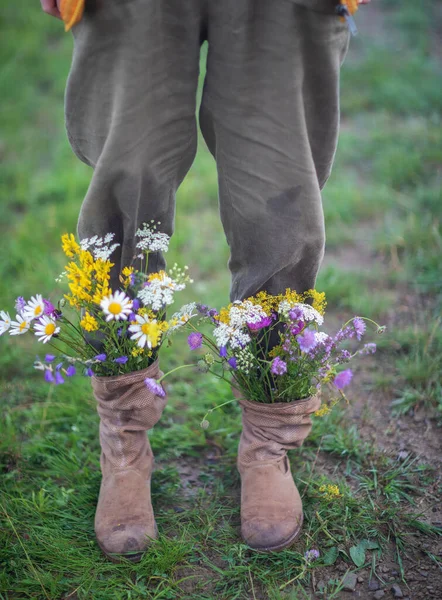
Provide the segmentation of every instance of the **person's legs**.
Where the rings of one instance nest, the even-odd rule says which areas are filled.
[[[305,0],[228,0],[222,3],[210,1],[208,36],[209,46],[207,73],[200,116],[201,127],[207,143],[217,162],[220,193],[220,212],[231,254],[229,262],[232,278],[230,300],[243,299],[262,290],[276,295],[289,287],[300,293],[313,288],[324,250],[324,224],[320,192],[329,176],[336,148],[339,120],[339,69],[347,50],[349,38],[347,27],[333,12],[335,0],[314,0],[307,9]],[[287,450],[300,445],[310,430],[309,415],[319,407],[318,397],[304,401],[274,405],[242,402],[243,432],[239,443],[238,464],[242,482],[241,504],[242,536],[254,549],[277,550],[291,544],[299,533],[302,522],[302,504],[292,478],[286,456]]]
[[[231,253],[229,264],[232,277],[231,300],[242,299],[263,289],[271,293],[278,293],[289,287],[301,292],[313,287],[324,249],[324,226],[320,191],[329,176],[336,147],[339,117],[339,70],[348,46],[348,29],[335,15],[313,11],[286,0],[230,0],[226,2],[210,2],[208,38],[209,42],[207,73],[200,117],[201,129],[218,165],[220,196],[220,211]],[[320,0],[325,9],[331,6],[329,0]]]
[[[148,0],[97,0],[91,2],[81,22],[72,29],[75,41],[73,60],[67,84],[65,100],[66,126],[71,145],[78,157],[95,170],[79,216],[78,231],[80,239],[115,232],[115,240],[122,245],[111,257],[117,268],[130,264],[135,254],[135,231],[144,222],[161,221],[160,230],[171,235],[174,227],[175,192],[193,162],[197,143],[195,111],[202,24],[202,0]],[[164,268],[164,258],[159,254],[150,258],[149,271]],[[119,287],[115,275],[110,284]]]
[[[196,127],[195,110],[202,26],[202,0],[105,0],[90,9],[73,29],[75,44],[73,61],[66,92],[66,126],[72,146],[78,157],[94,169],[91,183],[82,207],[78,225],[79,238],[115,233],[115,241],[122,245],[110,258],[116,265],[111,285],[114,290],[119,287],[118,274],[121,267],[131,263],[136,252],[136,230],[144,222],[161,221],[160,230],[171,236],[174,224],[175,192],[193,161],[196,148]],[[100,420],[101,466],[103,475],[95,521],[95,528],[99,545],[111,557],[123,554],[137,561],[157,532],[150,497],[150,480],[154,459],[145,433],[159,420],[166,398],[149,392],[144,382],[145,377],[157,378],[161,375],[157,359],[147,370],[111,378],[93,378],[93,384]],[[158,253],[149,264],[150,272],[164,268],[164,258]]]

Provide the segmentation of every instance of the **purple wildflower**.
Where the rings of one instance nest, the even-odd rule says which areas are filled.
[[[298,321],[302,319],[303,315],[303,313],[301,309],[297,307],[291,309],[288,314],[290,320],[294,321]]]
[[[226,346],[222,346],[221,348],[220,346],[219,354],[221,358],[223,358],[227,357],[227,350]]]
[[[85,374],[86,376],[91,377],[92,377],[94,373],[93,372],[91,368],[90,367],[86,369]]]
[[[273,320],[271,316],[265,316],[267,317],[262,317],[259,322],[253,323],[247,323],[247,325],[251,331],[257,331],[261,329],[270,325],[271,325],[272,321]]]
[[[271,372],[276,375],[282,375],[286,373],[287,371],[287,366],[286,362],[281,359],[280,357],[276,357],[273,361],[271,367]]]
[[[156,380],[152,378],[145,378],[145,383],[147,387],[151,392],[157,396],[161,397],[165,397],[166,393],[161,384]]]
[[[117,331],[117,336],[120,337],[121,337],[123,330],[123,328],[119,328]]]
[[[44,307],[44,314],[47,315],[52,315],[54,314],[56,309],[55,308],[53,304],[48,300],[47,299],[43,299]]]
[[[131,287],[132,286],[134,286],[136,281],[136,277],[134,273],[131,273],[129,277]]]
[[[307,551],[306,550],[304,557],[307,562],[310,562],[319,558],[320,554],[318,550],[316,549],[312,549]]]
[[[55,355],[47,354],[46,354],[45,358],[45,362],[47,362],[49,363],[56,359]]]
[[[366,325],[363,319],[359,317],[355,317],[353,320],[353,324],[356,334],[358,340],[362,340],[361,339],[364,334],[366,330]]]
[[[231,367],[232,369],[236,369],[237,367],[237,361],[236,357],[230,357],[227,362]]]
[[[305,325],[305,323],[301,320],[296,323],[290,328],[290,333],[294,336],[298,335],[303,329]]]
[[[187,341],[189,346],[191,350],[195,350],[201,348],[202,344],[203,337],[201,333],[195,332],[193,332],[189,334]]]
[[[95,356],[95,360],[99,361],[100,362],[104,362],[106,360],[107,356],[105,353],[102,353]]]
[[[317,344],[316,336],[314,331],[310,330],[306,330],[302,335],[298,336],[297,340],[299,344],[301,351],[306,352],[313,349]]]
[[[129,315],[128,319],[130,322],[135,321],[136,321],[136,314],[133,312],[132,311]]]
[[[57,364],[55,368],[57,370],[55,371],[60,371],[63,366],[63,362],[61,362]]]
[[[55,381],[51,371],[49,369],[45,369],[45,381],[49,383],[53,383]]]
[[[139,301],[136,297],[132,302],[132,307],[134,311],[137,311],[139,309],[141,305],[140,300]]]
[[[284,351],[285,352],[290,352],[292,348],[291,346],[291,342],[290,338],[286,337],[283,342],[282,344],[282,348]]]
[[[339,389],[341,389],[349,384],[353,376],[352,370],[348,369],[341,372],[335,377],[333,382],[335,386]]]
[[[358,353],[362,355],[366,355],[375,353],[377,348],[376,343],[368,343],[364,345],[362,349],[360,349]]]
[[[56,385],[63,384],[65,380],[64,379],[59,371],[56,371],[55,376],[55,383]]]
[[[117,358],[112,361],[118,364],[126,364],[127,360],[128,362],[128,357],[126,356],[122,356]]]
[[[337,362],[341,364],[349,361],[351,357],[351,355],[349,351],[347,350],[342,350],[338,356],[337,358]]]
[[[25,302],[24,298],[19,296],[16,300],[15,304],[15,308],[17,313],[20,314],[22,313],[26,305],[26,300]]]
[[[354,335],[355,333],[355,329],[351,327],[348,326],[343,329],[340,329],[337,333],[334,339],[335,342],[338,343],[347,339],[351,339]]]
[[[76,374],[76,370],[74,366],[72,365],[70,365],[66,370],[66,375],[67,377],[71,377],[75,375]]]

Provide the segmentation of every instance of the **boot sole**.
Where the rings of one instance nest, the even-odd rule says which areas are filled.
[[[103,554],[105,555],[107,559],[114,563],[119,564],[123,563],[126,560],[136,563],[140,561],[145,553],[149,549],[147,548],[142,551],[136,553],[130,554],[124,554],[108,553],[97,538],[97,543]],[[155,537],[158,537],[158,528],[155,522]]]
[[[303,517],[302,515],[298,529],[287,539],[280,543],[276,545],[270,546],[253,546],[248,544],[250,548],[256,551],[265,553],[266,552],[276,552],[281,551],[287,548],[293,544],[299,537],[301,533],[303,524]]]

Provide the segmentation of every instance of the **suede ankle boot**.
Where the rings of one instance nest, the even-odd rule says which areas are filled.
[[[92,377],[92,385],[100,418],[100,434],[102,479],[95,519],[95,530],[98,543],[103,552],[116,563],[123,556],[135,562],[139,560],[153,538],[157,538],[157,530],[151,502],[150,489],[150,481],[154,463],[153,453],[146,432],[156,424],[161,416],[167,400],[166,395],[156,395],[147,388],[144,379],[149,378],[158,379],[162,374],[157,360],[144,370],[113,377]]]
[[[291,473],[287,451],[301,446],[311,429],[310,414],[318,410],[321,402],[317,395],[306,399],[285,403],[267,404],[240,399],[243,428],[239,445],[237,464],[241,479],[241,531],[243,539],[251,548],[262,551],[278,551],[290,546],[297,538],[300,533],[303,521],[302,502]]]

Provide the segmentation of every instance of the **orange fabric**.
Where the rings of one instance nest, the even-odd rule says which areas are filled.
[[[85,0],[61,0],[60,10],[62,18],[65,24],[65,32],[69,31],[74,25],[80,21],[83,15],[85,3]]]
[[[352,16],[358,9],[358,0],[340,0],[340,4],[345,5],[346,5],[349,12]]]

